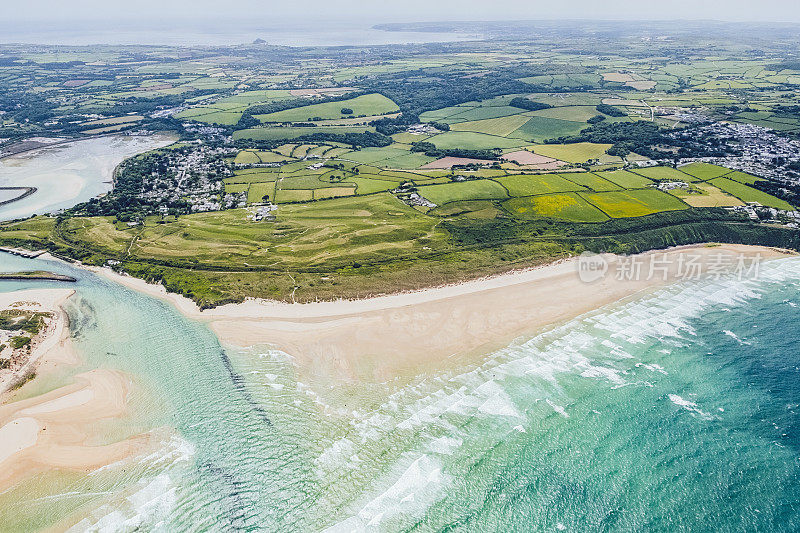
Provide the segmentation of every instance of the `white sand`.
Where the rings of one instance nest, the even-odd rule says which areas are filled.
[[[36,444],[39,432],[41,428],[39,423],[36,419],[28,417],[14,419],[0,427],[0,466],[7,459],[17,453]]]
[[[672,262],[665,280],[658,276],[648,279],[646,265],[639,280],[617,280],[617,269],[625,259],[611,255],[603,256],[608,263],[608,274],[601,280],[591,283],[582,282],[577,273],[578,259],[570,259],[539,268],[448,286],[361,300],[295,304],[257,300],[200,311],[193,302],[179,295],[167,294],[164,288],[105,269],[97,269],[104,275],[127,286],[167,300],[189,317],[206,321],[224,343],[242,347],[260,344],[269,344],[293,356],[301,371],[329,379],[362,379],[384,381],[401,373],[423,371],[453,358],[501,347],[517,337],[572,318],[655,286],[679,280],[677,256],[688,252],[708,263],[721,254],[733,262],[741,255],[748,258],[758,255],[765,259],[786,256],[781,252],[770,248],[735,245],[704,246],[698,245],[640,254],[636,260],[648,261],[654,256],[664,256]]]

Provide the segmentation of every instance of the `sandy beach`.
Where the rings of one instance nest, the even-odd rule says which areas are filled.
[[[124,415],[127,410],[126,400],[130,389],[130,378],[119,372],[98,369],[75,376],[74,381],[40,396],[14,401],[15,391],[7,391],[0,395],[0,492],[37,473],[54,469],[88,471],[116,462],[141,451],[148,441],[148,436],[140,436],[114,443],[95,445],[99,437],[93,430],[95,422]],[[11,386],[32,371],[40,372],[60,366],[77,364],[80,360],[70,344],[68,320],[60,305],[75,292],[69,289],[44,289],[0,293],[0,308],[11,306],[39,311],[49,311],[55,315],[24,367],[4,377],[3,386]]]
[[[257,300],[202,311],[191,301],[179,295],[167,293],[163,287],[105,269],[97,269],[104,275],[127,286],[167,300],[189,317],[206,321],[224,344],[244,347],[266,343],[291,355],[303,373],[325,379],[385,381],[401,374],[435,368],[454,357],[462,358],[504,346],[518,337],[567,320],[648,289],[683,279],[687,272],[680,256],[695,258],[708,270],[721,263],[734,265],[743,259],[749,268],[753,259],[767,260],[787,256],[790,252],[762,247],[723,244],[686,246],[641,254],[632,260],[641,263],[641,276],[624,280],[625,263],[632,259],[608,254],[601,256],[607,270],[602,278],[587,284],[578,274],[579,258],[573,258],[542,267],[459,284],[362,300],[295,304]],[[654,272],[649,272],[652,260],[658,265]]]

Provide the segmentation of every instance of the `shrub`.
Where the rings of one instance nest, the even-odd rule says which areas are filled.
[[[11,346],[15,349],[18,349],[23,347],[29,345],[31,341],[31,337],[21,336],[15,336],[10,341]]]

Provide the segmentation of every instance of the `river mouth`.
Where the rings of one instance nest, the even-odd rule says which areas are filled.
[[[126,158],[172,144],[175,138],[159,134],[143,136],[105,136],[78,140],[16,154],[0,159],[0,221],[24,218],[37,214],[44,214],[66,209],[110,191],[114,168]]]

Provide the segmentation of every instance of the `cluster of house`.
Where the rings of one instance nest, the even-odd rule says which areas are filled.
[[[800,179],[793,177],[794,172],[787,172],[787,166],[793,163],[800,163],[800,142],[780,135],[773,130],[765,127],[749,124],[715,122],[698,128],[693,133],[699,137],[708,138],[716,138],[726,143],[737,147],[737,153],[724,157],[688,159],[681,162],[703,161],[754,174],[760,177],[782,182],[800,183]]]
[[[412,207],[419,206],[433,208],[437,205],[430,201],[419,194],[414,184],[410,182],[406,182],[392,191],[392,194],[400,200]]]
[[[794,211],[781,210],[764,206],[757,202],[748,202],[746,205],[727,208],[732,211],[745,214],[752,220],[756,222],[775,223],[784,224],[789,227],[796,228],[800,228],[800,212]]]
[[[223,179],[233,174],[225,158],[236,153],[236,149],[224,147],[212,147],[198,141],[194,149],[187,151],[177,150],[164,154],[166,171],[153,171],[145,180],[144,189],[140,194],[141,198],[153,204],[169,204],[181,200],[187,200],[192,212],[215,211],[222,209],[224,204],[222,198],[224,187]]]
[[[255,222],[262,221],[274,221],[277,213],[277,206],[268,202],[267,204],[261,206],[257,206],[251,209],[247,219]]]
[[[415,124],[408,127],[406,131],[413,135],[430,135],[435,134],[440,132],[435,127],[429,124],[424,124]]]

